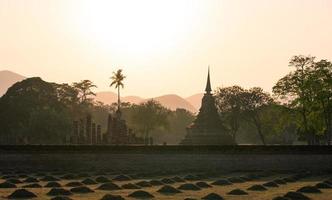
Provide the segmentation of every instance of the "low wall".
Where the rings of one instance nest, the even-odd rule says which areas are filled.
[[[88,146],[77,146],[73,147],[63,146],[0,146],[0,169],[14,169],[18,170],[23,169],[43,170],[64,169],[80,169],[84,170],[95,169],[106,170],[137,171],[166,170],[171,171],[204,170],[241,171],[268,170],[301,170],[328,171],[332,169],[332,156],[330,147],[312,147],[306,146],[288,147],[280,146],[266,147],[262,146],[232,147],[182,147],[176,146],[170,147],[116,147],[102,146],[98,147]]]

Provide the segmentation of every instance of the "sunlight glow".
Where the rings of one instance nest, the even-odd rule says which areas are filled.
[[[122,1],[81,1],[80,7],[75,14],[76,25],[78,23],[78,32],[83,33],[83,37],[94,42],[98,45],[107,50],[125,52],[134,56],[148,56],[175,48],[192,32],[193,24],[197,22],[197,15],[195,15],[195,4],[191,1],[163,1],[147,0],[135,1],[126,0]]]

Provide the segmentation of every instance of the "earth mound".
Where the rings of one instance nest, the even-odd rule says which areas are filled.
[[[6,181],[2,183],[0,183],[0,188],[16,188],[16,185],[12,183]]]
[[[256,191],[265,191],[268,189],[261,185],[252,185],[252,186],[247,189],[247,190]]]
[[[191,190],[196,191],[201,190],[199,187],[191,183],[187,183],[180,185],[178,188],[178,189],[183,190]]]
[[[232,178],[228,178],[227,180],[232,183],[242,183],[246,181],[239,177],[230,177]]]
[[[215,193],[211,193],[207,195],[202,198],[204,200],[223,200],[224,198],[219,195]]]
[[[138,189],[142,188],[132,183],[128,183],[121,186],[123,189]]]
[[[152,187],[152,184],[149,182],[145,181],[141,181],[136,183],[135,184],[141,187]]]
[[[112,181],[107,178],[107,177],[101,176],[98,177],[94,180],[99,183],[105,183],[110,182]]]
[[[129,176],[121,174],[122,175],[119,175],[113,178],[112,180],[119,181],[128,181],[132,179],[129,177]]]
[[[223,186],[226,185],[231,185],[232,183],[225,179],[219,179],[221,180],[217,180],[210,184],[215,185]]]
[[[52,176],[45,176],[39,180],[43,181],[59,181],[59,179]]]
[[[203,181],[198,181],[200,182],[195,183],[195,185],[201,188],[209,188],[213,186],[210,186],[210,185]]]
[[[162,183],[167,184],[171,184],[175,183],[175,181],[171,179],[167,178],[163,178],[161,181]]]
[[[284,197],[294,200],[310,200],[310,198],[306,196],[301,193],[297,192],[288,192],[288,193],[284,195]]]
[[[323,182],[319,183],[318,182],[315,186],[320,189],[331,189],[332,187],[331,185]]]
[[[142,199],[148,199],[153,198],[155,197],[151,194],[143,190],[140,190],[136,191],[128,195],[130,197]]]
[[[173,194],[180,193],[182,192],[177,189],[169,185],[166,185],[164,186],[157,191],[158,192],[164,194]]]
[[[70,182],[65,185],[65,186],[70,187],[76,187],[84,185],[83,183],[79,182],[75,182],[77,181],[73,182]]]
[[[96,189],[101,190],[119,190],[122,188],[117,185],[111,182],[107,182],[109,183],[105,183],[101,185]]]
[[[52,188],[47,194],[47,195],[52,196],[65,196],[72,195],[72,193],[68,190],[61,188]]]
[[[49,182],[43,187],[53,187],[51,188],[56,187],[61,187],[61,184],[57,182],[53,181]]]
[[[170,179],[174,180],[172,181],[179,182],[185,182],[185,180],[180,177],[176,176]]]
[[[267,182],[263,184],[263,186],[268,187],[279,187],[279,185],[273,181],[269,181],[271,182]]]
[[[16,190],[7,197],[7,198],[12,199],[28,199],[37,197],[38,196],[33,193],[25,189],[19,189],[17,190]]]
[[[317,187],[313,186],[305,186],[297,190],[297,192],[306,193],[321,193],[321,192]]]
[[[32,183],[39,182],[38,179],[37,179],[33,177],[29,177],[27,178],[22,182],[28,183]]]
[[[164,185],[165,184],[158,180],[151,180],[150,183],[151,185],[156,186]]]
[[[39,184],[37,183],[34,183],[30,184],[22,186],[22,188],[41,188],[43,187]]]
[[[79,186],[81,187],[75,187],[69,190],[73,193],[77,193],[82,194],[88,193],[92,193],[95,192],[88,187],[84,186]]]
[[[240,189],[235,189],[231,191],[226,194],[233,195],[248,195],[248,193]]]
[[[125,200],[122,196],[118,195],[107,194],[103,196],[100,200]]]
[[[50,200],[72,200],[72,199],[66,196],[57,196],[55,197],[54,197]]]
[[[81,183],[82,183],[86,185],[92,185],[97,184],[97,182],[90,178],[88,178],[84,179]]]

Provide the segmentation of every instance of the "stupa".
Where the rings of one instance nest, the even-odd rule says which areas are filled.
[[[234,142],[231,136],[227,130],[223,125],[216,107],[215,103],[215,99],[211,91],[210,74],[210,70],[208,70],[207,82],[206,84],[205,93],[202,99],[201,107],[197,116],[193,123],[187,127],[187,133],[185,137],[180,144],[185,145],[233,145]]]

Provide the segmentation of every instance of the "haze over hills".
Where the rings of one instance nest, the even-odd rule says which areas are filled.
[[[138,104],[148,100],[153,99],[159,102],[164,106],[172,110],[174,110],[177,108],[183,108],[192,112],[197,112],[198,109],[185,99],[177,95],[173,94],[166,94],[168,95],[157,96],[159,97],[148,98],[144,98],[136,96],[125,96],[121,98],[121,101],[126,102],[135,103],[133,104]],[[106,104],[109,104],[117,102],[117,94],[113,92],[97,92],[96,95],[97,93],[95,100],[102,102]]]
[[[167,94],[161,96],[149,98],[144,98],[137,96],[125,96],[120,99],[124,102],[129,102],[134,104],[138,104],[142,102],[146,101],[150,99],[153,99],[159,102],[164,106],[174,111],[177,108],[183,108],[188,110],[192,112],[197,112],[200,106],[203,94],[196,94],[191,96],[187,98],[183,98],[175,94]],[[6,93],[7,89],[15,83],[24,80],[26,77],[16,73],[6,70],[0,72],[0,96]],[[106,104],[110,104],[116,102],[117,102],[117,94],[113,92],[108,91],[106,92],[97,92],[96,94],[95,100],[100,101]]]
[[[4,71],[0,71],[0,97],[4,94],[6,93],[7,89],[15,83],[25,79],[27,77],[25,77],[21,75],[7,70],[2,70]]]

